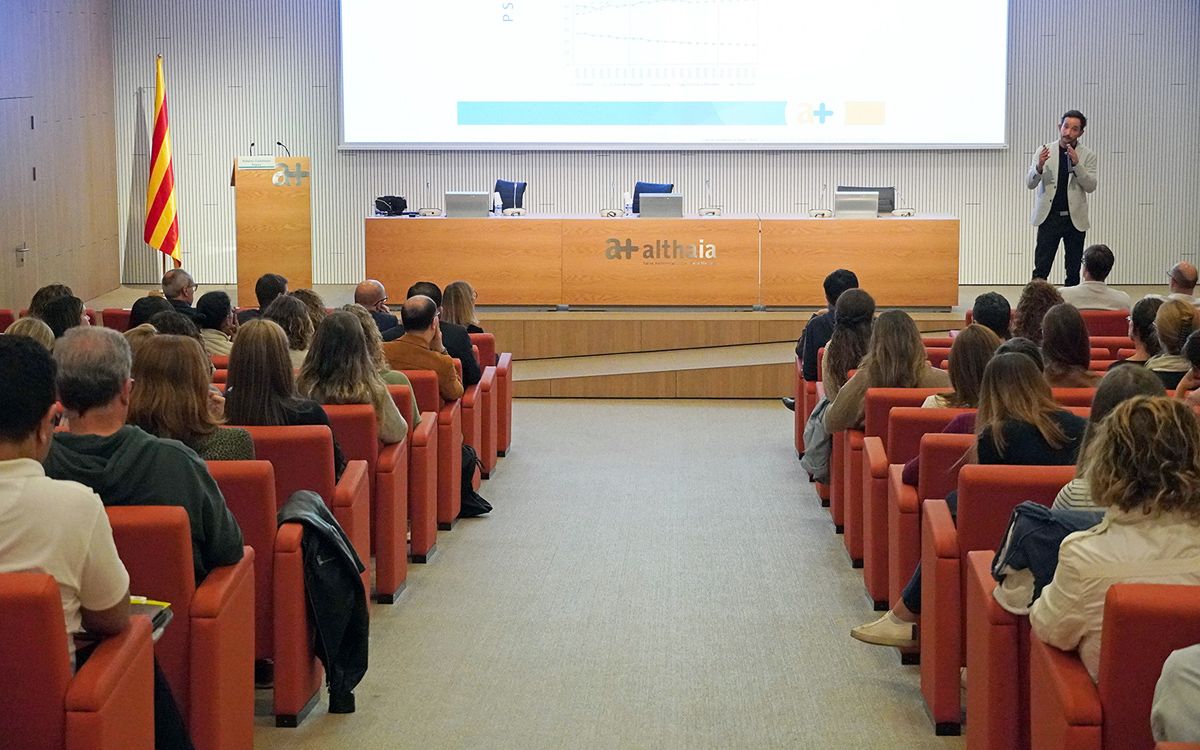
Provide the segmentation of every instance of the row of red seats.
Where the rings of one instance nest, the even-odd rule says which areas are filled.
[[[959,668],[968,665],[967,741],[970,748],[1153,747],[1149,729],[1150,696],[1163,662],[1170,651],[1200,641],[1200,587],[1128,586],[1113,593],[1132,602],[1129,612],[1106,619],[1105,652],[1112,651],[1110,687],[1093,685],[1077,657],[1034,643],[1034,667],[1045,673],[1030,695],[1028,623],[1002,610],[992,597],[991,558],[1015,505],[1027,499],[1049,505],[1061,487],[1074,477],[1074,467],[961,466],[961,459],[974,437],[938,433],[961,409],[919,409],[918,404],[938,389],[869,389],[864,428],[833,436],[831,510],[842,508],[844,540],[852,561],[862,561],[868,595],[880,610],[896,599],[919,559],[923,567],[920,654],[901,655],[904,662],[920,661],[922,691],[938,734],[958,734],[961,717]],[[1054,389],[1054,397],[1072,411],[1086,417],[1095,389]],[[920,485],[915,489],[901,482],[903,463],[920,455]],[[1156,631],[1167,634],[1152,653],[1138,653],[1138,645]],[[958,490],[958,516],[955,524],[943,499],[953,488]],[[1136,674],[1136,688],[1114,676]],[[1136,668],[1121,659],[1136,659]]]

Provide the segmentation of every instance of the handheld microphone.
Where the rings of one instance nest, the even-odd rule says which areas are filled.
[[[285,151],[290,158],[292,156],[290,152],[290,150],[286,145],[279,141],[278,142],[277,140],[276,145],[282,147]]]
[[[256,143],[252,141],[251,143],[250,141],[250,154],[252,157],[254,153],[253,151],[255,144]]]

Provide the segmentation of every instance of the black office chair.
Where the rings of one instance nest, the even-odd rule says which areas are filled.
[[[632,213],[636,214],[640,214],[640,196],[645,193],[656,194],[665,194],[673,192],[674,184],[642,182],[640,181],[635,183],[632,204]]]
[[[523,208],[523,198],[527,183],[498,179],[495,184],[494,191],[500,194],[503,209],[518,208]]]

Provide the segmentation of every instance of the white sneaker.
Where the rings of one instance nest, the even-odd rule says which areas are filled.
[[[855,639],[870,644],[903,648],[911,648],[916,646],[918,642],[915,637],[915,624],[901,621],[889,611],[875,621],[851,629],[851,636]]]

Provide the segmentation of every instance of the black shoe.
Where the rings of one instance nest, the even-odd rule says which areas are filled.
[[[796,404],[796,399],[789,397],[782,397],[781,400],[784,406],[791,411],[795,412]]]

